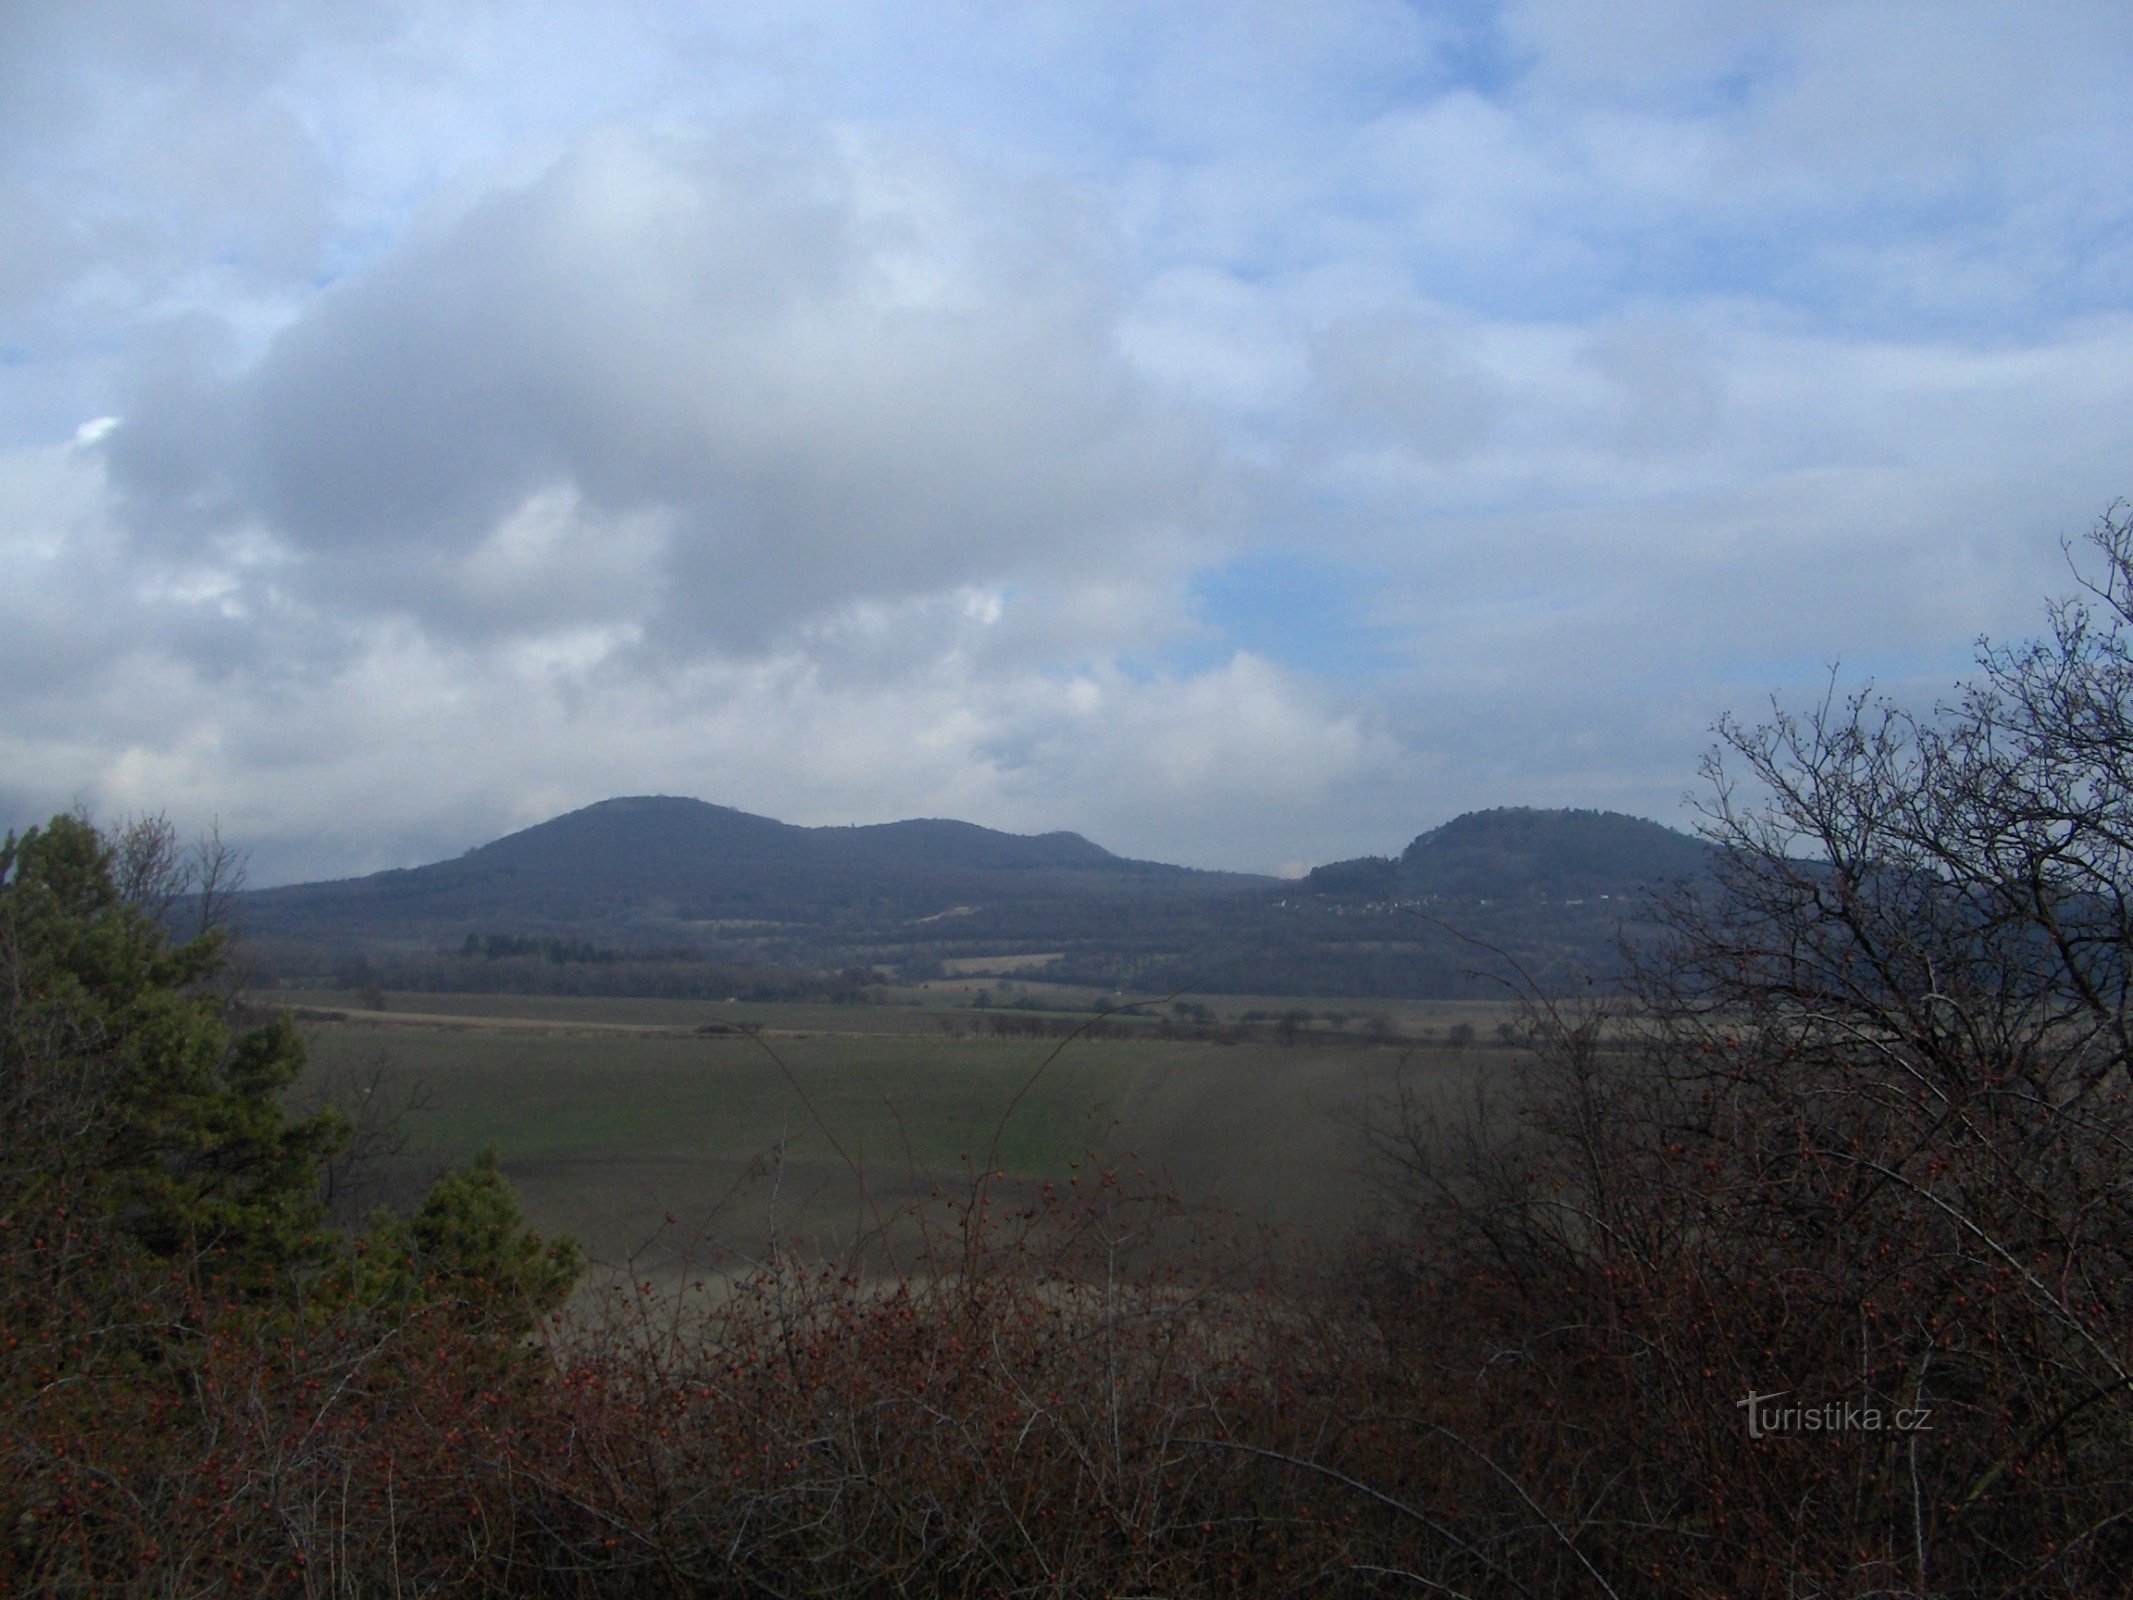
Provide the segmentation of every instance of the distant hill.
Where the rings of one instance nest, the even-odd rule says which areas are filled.
[[[498,927],[657,943],[718,936],[734,923],[817,931],[865,929],[943,914],[969,914],[995,902],[1208,894],[1263,886],[1275,880],[1128,860],[1068,831],[1025,837],[951,820],[925,819],[866,826],[802,827],[685,797],[649,796],[605,800],[474,849],[454,860],[348,880],[264,890],[247,897],[251,925],[271,934],[346,942],[357,939],[416,940]]]
[[[1504,808],[1468,813],[1415,838],[1397,858],[1363,858],[1318,867],[1304,880],[1307,891],[1347,899],[1431,901],[1550,901],[1643,896],[1666,882],[1694,877],[1706,869],[1711,848],[1702,841],[1645,819],[1606,811]]]
[[[1475,938],[1545,981],[1567,983],[1613,970],[1618,935],[1658,885],[1702,871],[1709,847],[1650,821],[1605,812],[1510,809],[1470,813],[1418,837],[1399,855],[1327,864],[1297,883],[1124,859],[1071,832],[1023,836],[938,818],[853,827],[801,827],[692,799],[651,795],[599,802],[429,866],[248,894],[246,925],[269,946],[392,958],[409,985],[478,986],[503,974],[476,959],[489,949],[621,955],[680,951],[733,968],[931,974],[991,965],[1100,988],[1366,997],[1487,993]],[[622,964],[601,981],[637,982]]]
[[[1224,931],[1137,972],[1144,986],[1160,988],[1189,983],[1219,991],[1362,997],[1502,994],[1501,981],[1515,971],[1549,989],[1565,990],[1619,974],[1622,944],[1645,936],[1647,904],[1663,886],[1707,872],[1712,849],[1701,841],[1644,819],[1608,812],[1508,808],[1466,814],[1414,839],[1398,857],[1366,857],[1321,866]]]

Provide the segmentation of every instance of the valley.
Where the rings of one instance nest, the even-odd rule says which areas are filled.
[[[1109,1036],[1059,1040],[994,1031],[1031,1014],[914,992],[906,1004],[828,1006],[390,992],[385,1010],[365,1010],[337,991],[289,992],[310,1056],[307,1090],[386,1109],[406,1144],[371,1163],[353,1204],[401,1203],[493,1142],[536,1227],[578,1238],[596,1263],[670,1279],[711,1259],[754,1260],[774,1234],[789,1247],[887,1257],[912,1245],[917,1201],[966,1189],[989,1153],[1008,1190],[1019,1193],[1105,1162],[1145,1173],[1245,1228],[1269,1227],[1332,1246],[1363,1223],[1372,1201],[1363,1125],[1388,1114],[1403,1085],[1457,1115],[1480,1083],[1518,1074],[1527,1058],[1498,1037],[1514,1009],[1497,1002],[1395,1002],[1391,1037],[1374,1040],[1314,1021],[1291,1031],[1238,1018],[1301,1009],[1280,997],[1207,997],[1210,1026],[1187,1030],[1154,1017],[1115,1020]]]

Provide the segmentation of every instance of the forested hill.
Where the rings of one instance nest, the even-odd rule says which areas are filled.
[[[1565,983],[1613,969],[1618,935],[1659,885],[1702,871],[1708,847],[1658,824],[1613,813],[1510,809],[1468,814],[1420,836],[1399,855],[1329,864],[1297,883],[1124,859],[1071,832],[1022,836],[940,819],[851,827],[800,827],[691,799],[636,797],[598,803],[430,866],[247,895],[246,925],[265,945],[391,957],[409,987],[501,982],[502,968],[466,966],[479,951],[546,949],[558,963],[652,951],[756,968],[938,974],[948,962],[1113,989],[1346,996],[1486,993],[1473,937],[1505,952],[1530,974]],[[528,982],[592,982],[595,974],[550,972],[540,965]],[[642,981],[615,967],[596,976],[607,984]]]
[[[1551,989],[1568,990],[1592,977],[1604,983],[1620,970],[1621,944],[1644,936],[1646,907],[1667,885],[1707,873],[1712,849],[1700,840],[1643,819],[1610,812],[1507,808],[1466,814],[1414,839],[1399,856],[1359,858],[1323,866],[1271,897],[1262,911],[1137,972],[1140,983],[1156,990],[1190,984],[1221,992],[1438,996],[1501,994],[1500,981],[1514,970]]]
[[[1468,813],[1414,839],[1399,857],[1364,857],[1316,868],[1305,881],[1308,891],[1347,899],[1461,902],[1521,900],[1543,902],[1641,895],[1664,883],[1703,872],[1710,849],[1702,841],[1645,819],[1607,811],[1502,808]]]
[[[603,801],[471,850],[455,860],[349,880],[265,890],[248,897],[249,921],[267,934],[328,939],[410,939],[494,928],[579,934],[642,943],[718,935],[741,923],[802,929],[873,928],[1009,902],[1234,893],[1276,881],[1251,875],[1207,872],[1119,857],[1072,832],[1019,836],[952,820],[926,819],[853,827],[802,827],[693,799],[657,796]]]

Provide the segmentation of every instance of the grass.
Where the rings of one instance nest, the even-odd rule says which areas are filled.
[[[353,1080],[377,1071],[386,1098],[415,1095],[402,1174],[408,1186],[494,1142],[537,1227],[571,1233],[607,1262],[704,1239],[752,1249],[772,1230],[836,1249],[925,1192],[964,1187],[998,1141],[993,1163],[1014,1188],[1063,1177],[1092,1155],[1164,1176],[1186,1197],[1220,1204],[1251,1220],[1314,1231],[1340,1231],[1367,1205],[1359,1120],[1404,1075],[1449,1098],[1463,1098],[1477,1073],[1515,1069],[1518,1056],[1499,1048],[1371,1047],[1307,1033],[1293,1046],[1155,1038],[1077,1041],[1058,1051],[1056,1041],[941,1036],[942,1022],[969,1024],[970,1012],[888,1006],[738,1005],[558,997],[392,994],[390,1011],[467,1019],[468,1024],[377,1026],[359,1019],[304,1023],[315,1075]],[[765,1040],[693,1033],[711,1019],[761,1026]],[[345,995],[279,995],[282,1002],[347,1012]],[[1503,1013],[1479,1019],[1470,1003],[1453,1009],[1486,1039]]]

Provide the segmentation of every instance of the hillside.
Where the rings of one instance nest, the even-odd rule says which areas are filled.
[[[1118,857],[1076,834],[1015,835],[950,820],[926,819],[856,827],[802,827],[693,799],[658,796],[605,800],[474,849],[454,860],[350,880],[265,890],[248,897],[249,922],[267,934],[332,940],[416,941],[499,927],[655,945],[736,935],[745,924],[753,940],[782,929],[793,937],[879,929],[924,918],[967,915],[999,904],[1232,893],[1274,881],[1248,875],[1205,872]]]
[[[1699,840],[1645,819],[1605,811],[1501,808],[1465,814],[1414,839],[1397,858],[1361,858],[1316,868],[1305,880],[1309,892],[1348,899],[1459,903],[1484,900],[1541,902],[1641,896],[1669,881],[1692,877],[1703,870],[1709,848]]]
[[[246,922],[268,944],[395,959],[409,986],[471,986],[505,976],[454,959],[504,949],[561,963],[658,951],[746,969],[875,970],[917,976],[990,965],[1107,989],[1421,997],[1489,993],[1479,939],[1551,984],[1612,971],[1618,934],[1658,884],[1699,872],[1708,847],[1658,824],[1613,813],[1509,809],[1468,814],[1416,838],[1400,855],[1331,863],[1297,883],[1124,859],[1071,832],[1021,836],[939,818],[854,827],[801,827],[692,799],[635,796],[597,803],[429,866],[250,894]],[[622,993],[645,976],[610,969],[599,981]],[[548,982],[539,961],[516,981]]]

